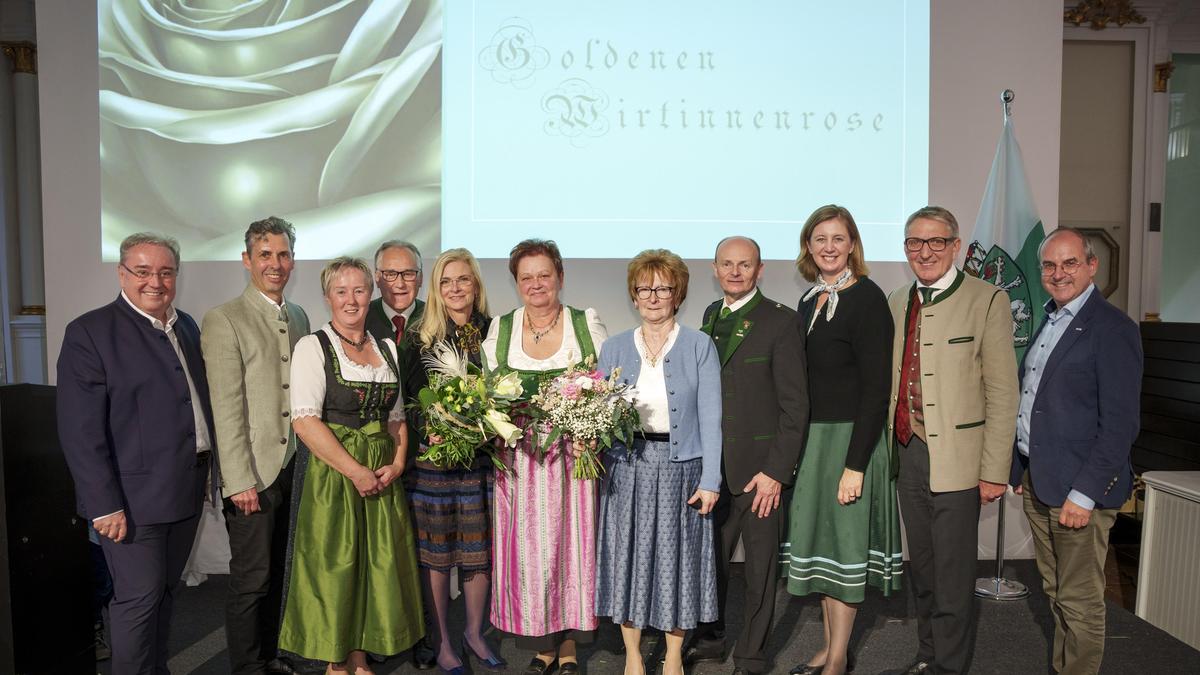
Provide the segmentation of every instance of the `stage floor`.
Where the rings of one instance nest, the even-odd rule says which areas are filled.
[[[1047,673],[1052,626],[1048,609],[1033,561],[1012,561],[1005,574],[1028,585],[1033,590],[1028,600],[1003,603],[981,600],[978,632],[971,674]],[[229,672],[223,626],[226,577],[214,576],[198,587],[182,588],[173,622],[171,672],[175,674],[220,675]],[[1118,606],[1108,603],[1106,652],[1101,673],[1116,675],[1143,673],[1193,675],[1200,672],[1200,653]],[[871,675],[906,666],[916,652],[916,627],[909,593],[903,592],[887,600],[871,593],[861,609],[851,645],[857,657],[856,673]],[[778,598],[778,615],[770,643],[776,661],[771,673],[784,673],[819,649],[822,637],[819,604],[815,597],[796,598],[780,588]],[[580,652],[585,671],[595,674],[621,674],[624,660],[618,629],[603,623],[596,642]],[[511,637],[500,640],[501,654],[510,661],[513,673],[522,670],[532,655],[517,650]],[[413,669],[405,653],[375,667],[378,675],[429,672]],[[730,590],[730,632],[735,635],[740,623],[740,579],[733,579]],[[661,635],[648,632],[642,643],[648,664],[657,664],[663,647]],[[721,664],[703,664],[690,671],[695,675],[730,673],[732,661]],[[453,603],[452,630],[462,625],[461,601]],[[995,563],[980,562],[979,576],[991,575]],[[101,662],[96,671],[109,674],[108,662]]]

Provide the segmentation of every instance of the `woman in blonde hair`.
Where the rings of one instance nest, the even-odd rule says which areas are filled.
[[[462,642],[487,670],[503,669],[507,664],[496,656],[483,637],[483,621],[487,610],[491,570],[491,510],[493,478],[490,461],[481,454],[471,468],[437,466],[420,460],[416,461],[411,496],[417,533],[418,560],[427,607],[436,623],[439,640],[437,666],[448,673],[460,673],[464,666],[448,634],[450,571],[457,567],[465,596],[467,622]],[[440,343],[449,343],[477,366],[481,364],[481,344],[489,322],[486,295],[477,261],[467,249],[457,248],[442,252],[432,267],[425,308],[417,329],[418,338],[409,348],[418,351],[410,361],[421,364],[421,356]],[[408,391],[417,391],[427,383],[427,370],[414,368],[415,381]]]

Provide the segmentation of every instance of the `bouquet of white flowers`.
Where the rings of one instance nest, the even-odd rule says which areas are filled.
[[[458,466],[470,469],[478,451],[487,453],[497,470],[507,470],[488,441],[495,436],[507,447],[514,447],[523,434],[510,420],[508,413],[512,405],[524,392],[521,383],[515,372],[500,376],[493,372],[485,371],[471,363],[452,344],[438,343],[422,358],[429,372],[429,384],[418,393],[419,404],[424,416],[427,436],[438,440],[417,458],[444,468]]]
[[[543,453],[559,438],[575,444],[581,450],[576,458],[572,474],[575,479],[596,479],[603,469],[597,452],[610,447],[617,441],[630,445],[641,421],[633,403],[634,391],[632,387],[618,382],[620,368],[607,375],[596,369],[594,358],[589,358],[583,363],[575,366],[555,378],[543,382],[527,410],[535,422],[531,426],[535,447]]]

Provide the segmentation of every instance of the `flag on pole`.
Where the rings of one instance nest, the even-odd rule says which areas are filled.
[[[1037,213],[1010,118],[1006,116],[975,227],[972,242],[968,248],[964,268],[967,273],[999,287],[1009,293],[1013,323],[1013,342],[1019,364],[1044,315],[1043,307],[1048,297],[1040,282],[1040,261],[1037,254],[1038,247],[1045,237],[1043,225]]]

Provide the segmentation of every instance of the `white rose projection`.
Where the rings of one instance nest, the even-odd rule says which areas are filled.
[[[102,188],[102,243],[106,260],[115,260],[119,241],[130,232],[153,229],[179,238],[187,259],[236,259],[243,249],[242,234],[250,222],[274,214],[288,219],[298,227],[297,255],[313,259],[371,251],[381,240],[401,236],[432,252],[440,248],[442,3],[438,0],[102,0],[98,3]]]

